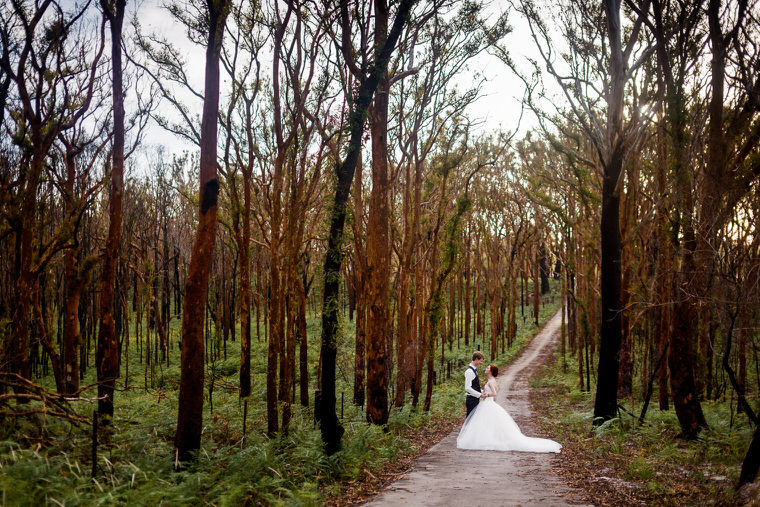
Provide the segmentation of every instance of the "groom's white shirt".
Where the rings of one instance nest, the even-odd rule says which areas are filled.
[[[465,372],[465,390],[468,396],[473,396],[478,398],[481,396],[481,392],[479,392],[472,388],[472,382],[476,376],[475,370],[474,372],[472,368],[477,368],[471,362]]]

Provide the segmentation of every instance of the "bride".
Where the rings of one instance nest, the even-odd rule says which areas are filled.
[[[512,418],[494,399],[498,392],[497,382],[495,378],[498,374],[498,368],[494,365],[489,365],[486,369],[488,381],[485,387],[486,397],[480,401],[476,408],[467,418],[457,438],[457,448],[464,449],[539,452],[552,452],[559,453],[561,448],[560,444],[551,440],[524,436]]]

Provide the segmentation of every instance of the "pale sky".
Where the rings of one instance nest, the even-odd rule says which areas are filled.
[[[469,69],[462,73],[458,81],[458,86],[465,89],[473,80],[475,73],[481,73],[487,79],[482,88],[482,95],[468,110],[471,118],[481,120],[480,131],[485,134],[499,130],[512,131],[517,128],[524,88],[523,83],[496,57],[489,54],[482,54],[469,62]],[[187,38],[182,28],[172,20],[170,15],[162,6],[166,0],[142,0],[138,3],[130,2],[127,16],[131,18],[136,8],[143,31],[163,35],[182,50],[189,65],[188,73],[198,89],[202,91],[202,85],[205,55],[203,49],[193,45]],[[539,58],[529,31],[527,23],[518,13],[513,11],[508,18],[513,31],[503,40],[517,66],[530,73],[525,57]],[[196,147],[152,123],[145,138],[144,145],[163,144],[169,153],[186,149],[192,152]],[[533,114],[526,108],[518,136],[536,126],[537,122]],[[495,13],[509,7],[505,0],[493,0],[489,8]],[[202,106],[198,101],[198,112]]]

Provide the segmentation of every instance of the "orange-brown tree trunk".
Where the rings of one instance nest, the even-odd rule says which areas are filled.
[[[385,424],[388,419],[388,399],[386,369],[386,345],[389,339],[388,300],[390,272],[389,211],[388,155],[387,132],[389,82],[386,75],[380,79],[370,118],[370,125],[372,149],[372,188],[369,207],[367,245],[367,282],[364,286],[366,293],[367,317],[366,329],[367,345],[367,420],[375,424]],[[375,47],[382,47],[386,38],[388,19],[388,8],[386,0],[375,0]]]
[[[372,67],[366,76],[362,76],[349,115],[350,138],[344,161],[337,167],[337,182],[330,220],[330,229],[324,265],[324,283],[321,356],[322,360],[320,383],[322,397],[320,405],[320,416],[321,432],[326,452],[332,455],[340,449],[340,441],[344,431],[336,416],[335,379],[337,345],[340,275],[343,258],[342,245],[346,213],[346,205],[360,151],[361,140],[367,111],[380,80],[386,73],[391,54],[397,42],[412,6],[412,0],[402,0],[399,4],[398,11],[391,30],[384,44],[377,49]],[[343,30],[348,30],[348,6],[341,6],[341,16],[343,23]]]
[[[96,357],[98,388],[98,412],[107,418],[102,421],[107,423],[113,413],[113,401],[115,381],[119,374],[119,350],[114,318],[114,299],[116,266],[119,256],[121,237],[124,158],[124,106],[122,70],[122,52],[121,47],[122,29],[126,0],[114,0],[113,4],[105,0],[100,0],[110,24],[112,51],[113,142],[112,153],[111,184],[109,202],[109,227],[105,246],[100,291],[100,324],[97,345]]]
[[[413,345],[414,356],[412,362],[413,366],[412,389],[412,403],[415,408],[419,401],[419,395],[421,390],[422,376],[422,371],[426,350],[425,314],[424,310],[425,306],[424,271],[425,259],[420,259],[415,267],[415,286],[414,313],[413,324],[414,328]],[[418,256],[421,249],[418,244]]]
[[[366,292],[367,262],[363,239],[365,235],[363,229],[364,206],[362,192],[363,170],[361,156],[360,154],[357,161],[355,177],[353,183],[353,201],[354,205],[353,216],[354,250],[354,279],[353,283],[355,294],[356,315],[355,328],[355,347],[354,370],[353,401],[356,406],[364,406],[366,391],[366,321],[367,313],[365,296]]]
[[[656,340],[657,358],[663,357],[669,345],[670,333],[670,296],[671,288],[670,281],[672,269],[672,258],[670,250],[670,243],[667,237],[668,217],[665,203],[666,185],[667,151],[665,115],[662,115],[658,123],[657,136],[657,157],[655,177],[655,194],[662,196],[656,203],[656,220],[655,239],[657,255],[655,270],[654,319],[654,336]],[[658,401],[659,409],[664,411],[669,410],[668,368],[664,365],[658,369]],[[660,95],[665,94],[664,81],[658,84]]]
[[[540,299],[539,273],[540,269],[538,256],[534,248],[532,267],[533,283],[533,321],[534,325],[538,326],[539,322]]]
[[[307,293],[306,289],[307,281],[307,267],[304,267],[304,271],[302,276],[298,282],[296,288],[298,309],[297,318],[297,322],[299,349],[299,372],[300,404],[305,407],[309,407],[308,382],[308,343],[306,315],[306,299]]]
[[[219,61],[229,4],[227,0],[208,0],[208,39],[206,51],[205,78],[205,91],[202,116],[201,136],[199,206],[198,226],[194,240],[190,263],[187,275],[182,320],[182,336],[181,367],[177,427],[175,438],[176,459],[181,462],[194,459],[199,448],[202,430],[204,373],[204,347],[203,330],[208,282],[216,237],[217,215],[217,203],[219,187],[217,176],[217,122],[219,107]]]

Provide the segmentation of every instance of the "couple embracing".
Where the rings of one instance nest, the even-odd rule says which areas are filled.
[[[494,401],[498,393],[498,386],[496,380],[498,369],[495,365],[488,365],[485,370],[488,379],[484,389],[481,389],[477,369],[484,361],[484,355],[479,351],[475,351],[472,357],[472,361],[465,371],[465,384],[467,415],[466,419],[457,439],[457,447],[463,449],[513,451],[538,452],[560,452],[561,447],[559,443],[547,439],[527,437],[522,434],[519,428],[507,411]]]

